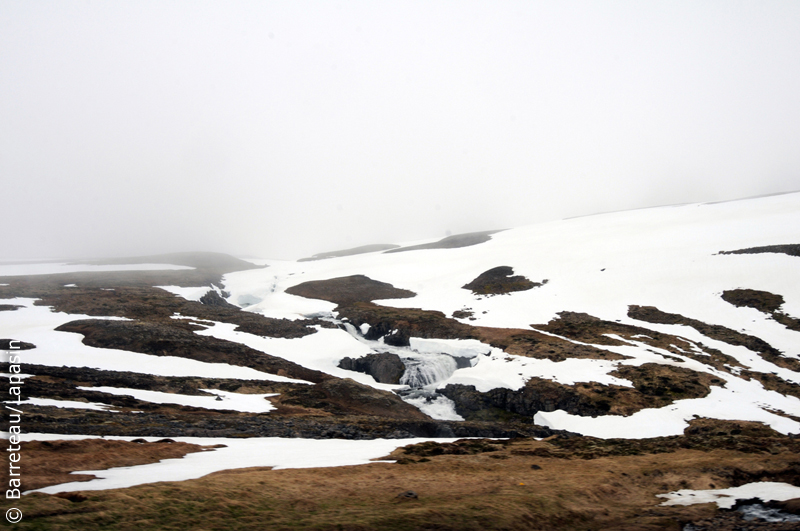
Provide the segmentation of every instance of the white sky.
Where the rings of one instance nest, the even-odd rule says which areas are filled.
[[[208,250],[289,259],[341,248],[506,227],[595,212],[682,202],[713,201],[800,189],[800,1],[532,2],[402,1],[278,2],[0,1],[0,195],[3,201],[0,258],[128,255],[189,250]]]

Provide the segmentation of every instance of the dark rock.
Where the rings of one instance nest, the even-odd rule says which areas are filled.
[[[448,249],[465,247],[479,244],[491,240],[491,235],[502,231],[500,230],[493,230],[491,231],[486,231],[462,234],[449,236],[433,243],[404,247],[385,251],[385,253],[391,253],[431,249]]]
[[[381,306],[371,303],[360,302],[351,305],[341,306],[337,308],[340,318],[347,318],[354,326],[358,327],[365,323],[371,325],[364,337],[368,340],[377,340],[383,337],[384,341],[395,346],[408,346],[408,338],[413,337],[447,339],[468,339],[475,338],[474,328],[458,321],[447,317],[441,312],[424,310],[413,308],[396,308]],[[389,335],[394,336],[387,341]]]
[[[468,368],[472,367],[472,358],[456,356],[452,356],[456,363],[458,369],[464,368]]]
[[[405,371],[405,367],[398,355],[389,353],[379,353],[377,354],[370,354],[361,358],[352,358],[346,357],[341,360],[339,364],[339,368],[365,373],[373,377],[378,383],[397,384]]]
[[[209,306],[230,308],[233,309],[239,309],[238,307],[229,303],[224,299],[214,290],[210,290],[204,295],[200,299],[200,303]]]
[[[536,470],[541,470],[542,468],[542,467],[536,464],[532,464],[531,467],[531,469]]]
[[[473,385],[450,384],[439,390],[441,394],[454,401],[456,412],[468,420],[507,420],[515,416],[529,419],[540,411],[552,411],[560,409],[573,414],[592,416],[608,414],[611,404],[601,400],[595,400],[580,394],[572,388],[547,380],[532,378],[524,387],[517,391],[505,388],[496,388],[486,392],[479,392]]]
[[[533,282],[523,276],[513,276],[513,269],[508,266],[499,266],[484,272],[471,282],[461,287],[471,291],[477,295],[494,295],[529,290],[535,287],[539,287],[547,283],[547,279],[540,283]]]
[[[388,250],[398,248],[400,245],[390,244],[372,244],[344,250],[320,253],[314,254],[312,257],[299,259],[298,262],[314,261],[318,260],[355,255]]]
[[[418,494],[413,491],[409,490],[401,493],[396,496],[397,498],[408,499],[418,499]]]
[[[791,256],[800,256],[800,244],[787,244],[783,245],[777,245],[757,247],[743,249],[731,251],[720,251],[719,254],[723,255],[742,254],[780,253]]]
[[[0,339],[0,350],[28,350],[35,348],[37,347],[34,344],[12,339]],[[11,347],[13,341],[13,349]]]

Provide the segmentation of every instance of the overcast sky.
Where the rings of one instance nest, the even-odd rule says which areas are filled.
[[[290,259],[370,243],[388,243],[513,226],[597,212],[676,203],[715,201],[800,189],[800,1],[535,2],[483,1],[180,2],[176,1],[0,1],[0,184],[2,223],[0,258],[110,256],[196,250]]]

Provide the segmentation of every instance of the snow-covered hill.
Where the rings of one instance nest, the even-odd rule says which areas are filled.
[[[287,294],[286,289],[308,282],[360,275],[415,293],[413,297],[375,301],[381,306],[439,311],[469,326],[527,330],[558,320],[561,312],[584,313],[606,322],[640,328],[679,338],[667,347],[656,346],[647,333],[604,341],[583,341],[555,332],[540,331],[580,345],[590,345],[619,355],[624,359],[540,359],[510,354],[473,339],[411,338],[409,346],[387,346],[382,338],[371,341],[362,337],[368,326],[326,329],[299,339],[265,338],[234,331],[232,325],[218,324],[200,333],[240,342],[311,368],[384,389],[400,389],[404,386],[378,383],[371,376],[337,367],[343,357],[358,358],[374,352],[393,352],[405,360],[425,360],[435,374],[427,390],[441,389],[450,384],[472,385],[481,393],[498,387],[519,391],[532,376],[568,385],[590,382],[632,387],[634,383],[609,373],[623,366],[669,365],[713,376],[716,382],[705,397],[677,400],[660,408],[647,408],[631,415],[580,416],[559,410],[537,412],[536,423],[602,437],[643,437],[681,433],[693,416],[764,421],[782,433],[800,433],[800,373],[796,371],[800,357],[800,333],[775,320],[774,315],[749,306],[736,306],[721,297],[726,291],[751,290],[784,297],[778,312],[790,319],[800,317],[800,257],[782,252],[727,254],[721,252],[800,243],[800,192],[724,203],[683,205],[604,214],[545,223],[497,232],[487,242],[461,248],[412,250],[405,252],[376,252],[306,262],[263,261],[270,267],[227,274],[224,280],[229,302],[270,317],[296,319],[313,316],[337,319],[336,302]],[[529,290],[480,296],[462,287],[497,266],[510,266],[514,273],[540,285]],[[685,322],[721,327],[736,336],[733,340],[686,324],[649,323],[630,315],[630,306],[653,307],[663,313],[681,316]],[[434,417],[460,419],[449,400],[429,393],[428,397],[407,398]],[[784,389],[794,389],[794,396],[767,389],[756,378],[741,375],[742,371],[777,376]],[[735,333],[764,341],[781,355],[771,358],[741,344]],[[733,360],[723,364],[704,362],[710,348]],[[459,369],[437,353],[471,359],[470,364]]]
[[[210,470],[252,466],[318,466],[320,461],[299,459],[291,450],[297,438],[327,439],[314,447],[340,453],[339,439],[362,439],[353,462],[362,462],[420,438],[547,436],[561,429],[596,437],[637,439],[681,434],[695,418],[761,421],[782,434],[800,434],[800,192],[725,203],[685,205],[597,215],[443,240],[366,248],[361,254],[323,253],[318,259],[298,262],[260,260],[257,265],[192,255],[178,265],[195,269],[177,269],[160,257],[114,261],[114,271],[98,272],[96,266],[71,264],[51,270],[17,264],[0,276],[0,338],[19,340],[20,352],[3,358],[6,374],[22,395],[14,407],[24,412],[28,440],[67,436],[177,437],[229,444],[229,437],[250,437],[249,445],[260,450],[239,461],[209,457]],[[131,485],[149,481],[134,469],[121,484]],[[107,488],[108,482],[54,487],[58,489]]]

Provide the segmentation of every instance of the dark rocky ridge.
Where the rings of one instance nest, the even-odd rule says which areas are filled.
[[[0,286],[0,290],[18,292],[22,290],[29,291],[36,288],[50,290],[69,284],[76,284],[82,287],[110,288],[121,287],[149,287],[161,285],[174,285],[188,287],[222,285],[222,275],[233,272],[264,267],[220,253],[194,252],[196,253],[176,253],[138,257],[131,257],[100,260],[89,260],[72,263],[100,265],[155,263],[181,265],[195,268],[183,270],[116,271],[100,272],[81,272],[40,275],[0,277],[0,284],[9,284],[9,286]],[[22,296],[40,297],[36,295],[17,295]]]
[[[389,353],[378,353],[376,354],[370,354],[360,358],[355,358],[346,357],[341,360],[338,366],[343,369],[355,371],[368,374],[374,378],[378,383],[393,384],[398,384],[406,369],[399,356]]]
[[[449,236],[436,242],[405,247],[385,251],[385,253],[392,253],[431,249],[451,249],[477,245],[491,240],[491,235],[503,230],[492,230],[490,231],[485,231],[455,235]]]
[[[69,322],[55,329],[59,331],[78,333],[84,336],[83,343],[93,347],[123,350],[159,356],[177,356],[210,363],[227,363],[279,375],[320,383],[331,376],[311,370],[278,357],[274,357],[241,344],[195,334],[190,324],[178,322],[172,323],[141,321],[97,320],[87,319]],[[203,329],[195,326],[194,329]]]
[[[180,252],[164,254],[132,257],[110,258],[98,260],[85,260],[72,263],[80,264],[107,265],[143,264],[148,263],[180,265],[205,270],[213,270],[223,274],[239,271],[264,268],[266,266],[259,266],[224,253],[206,252]]]
[[[238,307],[229,303],[223,298],[214,290],[210,290],[204,295],[200,298],[199,302],[204,305],[217,307],[226,308],[233,310],[238,310]]]
[[[503,423],[489,422],[467,422],[424,420],[401,420],[379,416],[323,416],[271,417],[269,413],[261,415],[241,413],[208,415],[193,408],[177,407],[167,416],[164,412],[154,413],[146,412],[128,415],[117,413],[91,411],[78,413],[53,407],[26,406],[26,428],[32,432],[69,434],[168,437],[192,436],[201,437],[265,437],[362,439],[426,437],[548,437],[557,432],[548,428],[520,422]]]
[[[566,385],[539,378],[532,378],[519,390],[496,388],[486,392],[479,392],[473,385],[449,384],[439,391],[455,402],[457,413],[469,420],[501,420],[511,415],[530,418],[540,411],[550,412],[560,409],[572,414],[584,416],[595,416],[611,414],[627,416],[646,408],[659,408],[681,399],[705,397],[709,394],[711,385],[723,385],[722,381],[714,378],[710,375],[672,366],[648,363],[637,367],[621,366],[610,374],[632,381],[634,389],[617,385],[604,385],[593,382]]]
[[[791,256],[800,256],[800,244],[786,244],[784,245],[776,245],[755,247],[730,251],[720,251],[719,255],[746,254],[778,253],[790,255]]]
[[[344,250],[328,252],[318,253],[308,258],[299,259],[298,262],[314,261],[332,258],[351,256],[361,254],[384,251],[401,247],[399,245],[391,244],[372,244]]]

